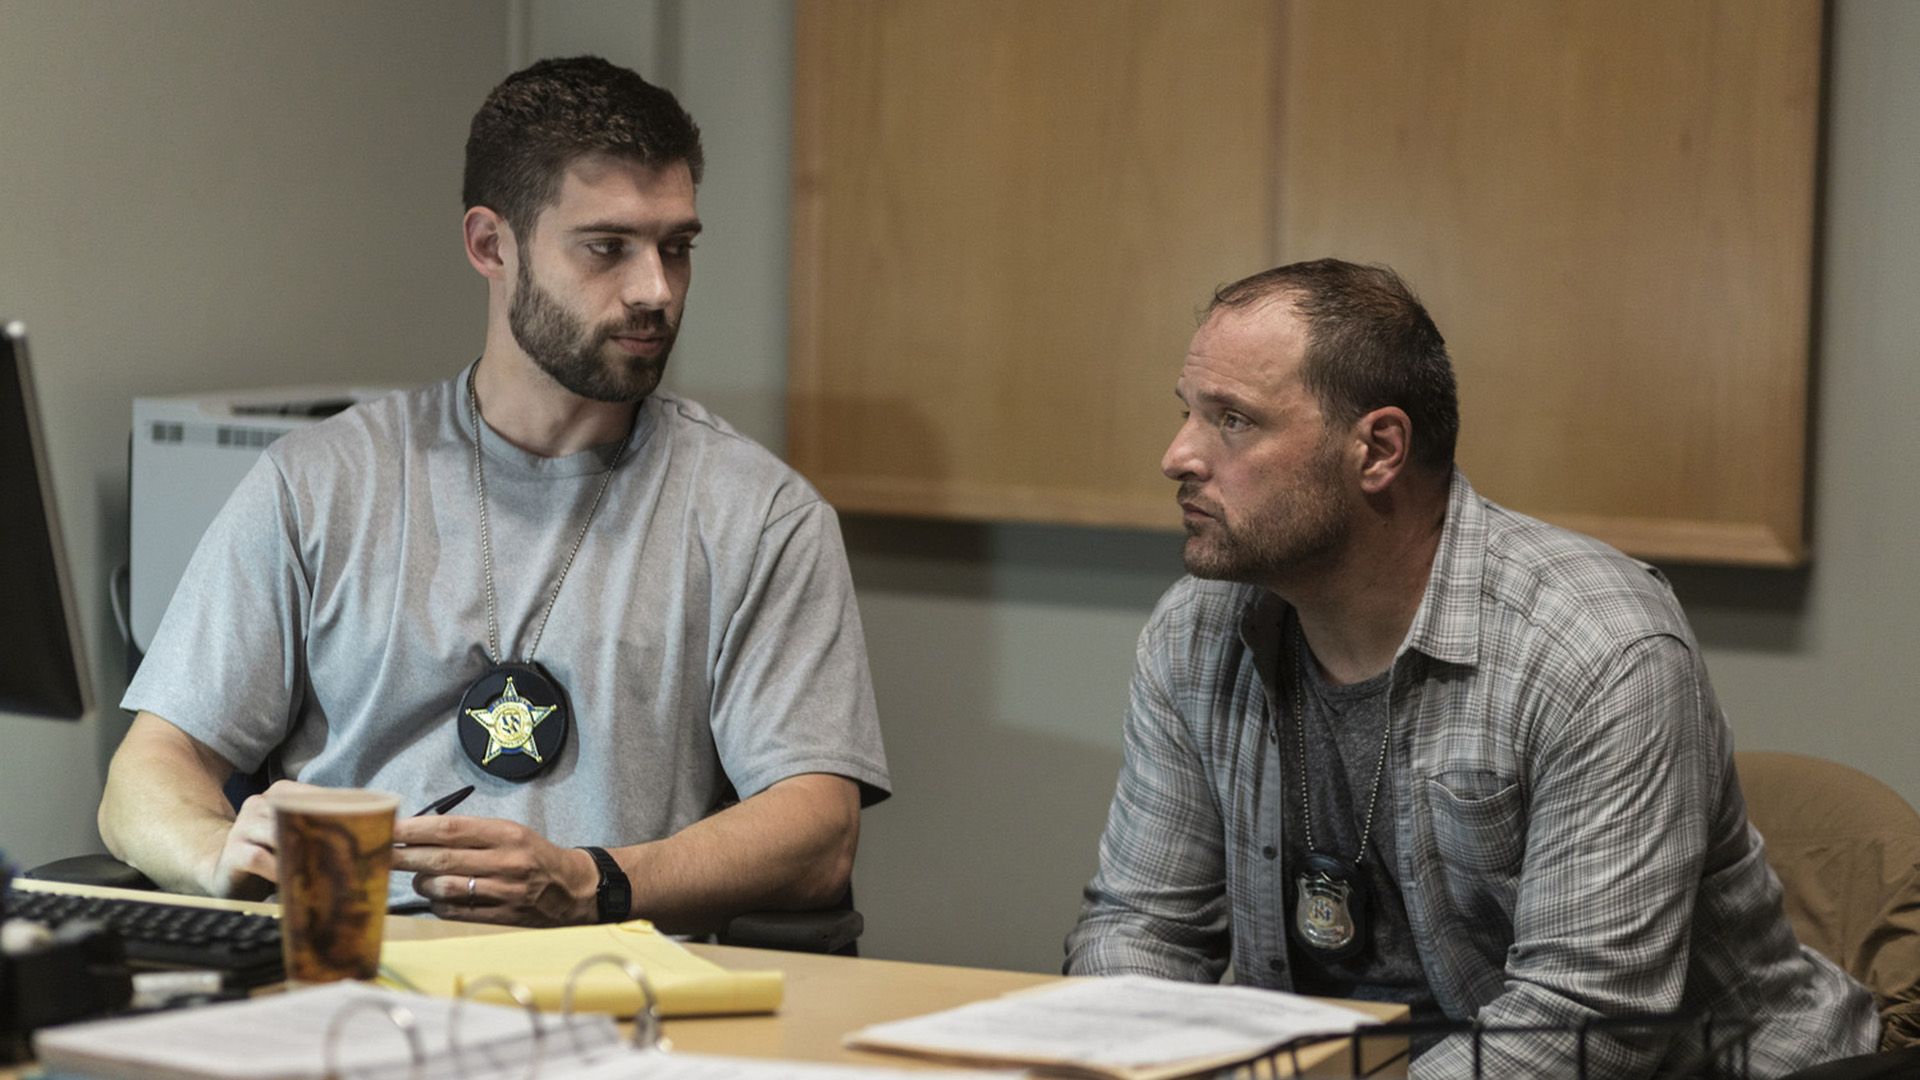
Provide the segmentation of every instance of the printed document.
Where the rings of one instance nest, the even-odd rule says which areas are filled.
[[[1065,1068],[1090,1074],[1129,1077],[1179,1076],[1212,1063],[1225,1062],[1256,1054],[1300,1036],[1344,1034],[1377,1020],[1364,1013],[1293,994],[1244,987],[1188,984],[1136,975],[1068,981],[916,1018],[870,1026],[848,1037],[848,1046],[975,1063]]]

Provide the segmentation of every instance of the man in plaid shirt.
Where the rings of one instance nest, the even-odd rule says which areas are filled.
[[[1452,369],[1439,331],[1392,271],[1324,259],[1272,269],[1219,290],[1175,385],[1187,415],[1161,466],[1179,484],[1189,575],[1163,596],[1139,642],[1120,780],[1081,916],[1066,944],[1069,974],[1137,973],[1212,982],[1232,963],[1238,983],[1409,1004],[1415,1017],[1473,1018],[1488,1026],[1567,1025],[1605,1016],[1686,1010],[1754,1021],[1751,1074],[1764,1077],[1874,1048],[1879,1028],[1870,992],[1795,939],[1733,773],[1731,740],[1685,616],[1658,572],[1592,540],[1513,513],[1481,498],[1452,464],[1458,418]],[[1514,1035],[1485,1041],[1484,1076],[1573,1076],[1574,1039],[1563,1035]],[[1650,1076],[1680,1051],[1668,1039],[1598,1038],[1588,1048],[1592,1076]],[[1471,1047],[1456,1037],[1417,1048],[1413,1077],[1471,1076]]]

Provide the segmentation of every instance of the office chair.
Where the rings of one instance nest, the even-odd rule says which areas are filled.
[[[1831,959],[1873,992],[1883,1021],[1882,1052],[1920,1046],[1920,815],[1889,787],[1863,772],[1831,761],[1788,753],[1744,752],[1736,754],[1736,766],[1751,822],[1764,838],[1766,859],[1784,886],[1784,907],[1800,941]],[[1833,1072],[1835,1076],[1878,1074]]]

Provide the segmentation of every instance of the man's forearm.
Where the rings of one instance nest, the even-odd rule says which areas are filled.
[[[108,850],[170,891],[205,894],[215,890],[212,875],[235,815],[220,788],[228,765],[158,717],[141,713],[112,760],[98,814],[98,826]]]
[[[845,894],[858,839],[859,795],[854,781],[828,774],[803,774],[781,782],[666,839],[611,851],[633,882],[634,914],[675,930],[700,931],[719,929],[734,915],[753,910],[802,910],[828,906]]]

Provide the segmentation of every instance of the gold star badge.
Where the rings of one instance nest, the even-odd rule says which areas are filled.
[[[536,762],[543,762],[539,748],[533,737],[535,728],[557,707],[537,705],[519,695],[510,675],[503,691],[490,707],[483,709],[468,708],[465,713],[489,733],[489,744],[481,762],[484,767],[503,752],[524,754]]]

